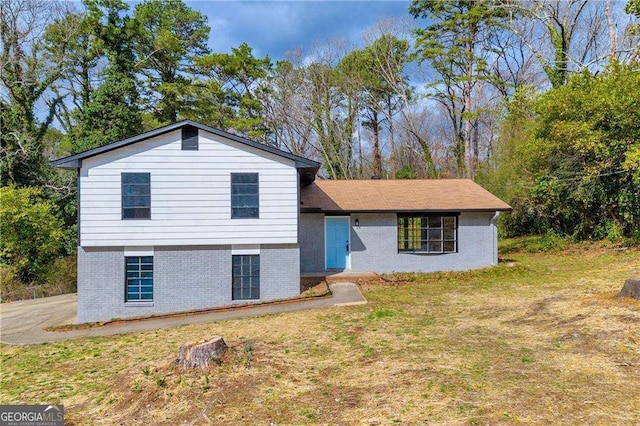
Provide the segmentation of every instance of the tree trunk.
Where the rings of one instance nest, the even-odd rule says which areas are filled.
[[[472,130],[471,121],[468,115],[471,109],[471,84],[468,80],[464,85],[463,92],[464,102],[464,106],[466,114],[463,118],[464,122],[464,143],[463,147],[464,165],[464,175],[460,177],[463,177],[471,178],[473,174],[472,169],[472,141],[471,143],[472,136],[471,132]]]
[[[360,120],[360,118],[358,118],[358,127],[357,131],[358,147],[359,158],[358,169],[358,178],[361,179],[364,177],[363,172],[363,164],[362,145],[361,132],[362,124]]]
[[[469,30],[469,40],[467,44],[467,50],[466,79],[463,86],[463,98],[465,115],[463,115],[464,123],[464,134],[465,138],[464,147],[465,172],[463,177],[474,178],[474,168],[472,162],[472,125],[470,116],[472,107],[472,90],[474,66],[475,57],[474,52],[474,45],[476,38],[476,31],[475,26],[471,23]]]
[[[427,174],[430,179],[434,179],[437,178],[437,173],[430,150],[430,148],[426,140],[422,138],[415,132],[411,129],[411,134],[415,137],[418,143],[421,147],[423,151],[423,159],[427,168]]]
[[[177,364],[184,368],[193,368],[197,367],[202,368],[206,368],[211,360],[219,360],[226,351],[227,350],[227,346],[222,337],[217,336],[208,341],[204,340],[197,342],[189,343],[182,345],[179,351],[178,359],[176,360]]]
[[[616,26],[612,17],[611,8],[611,0],[607,0],[605,8],[605,13],[607,20],[608,28],[609,32],[610,46],[610,53],[611,57],[609,63],[617,59],[618,43],[617,30]]]
[[[640,279],[628,279],[619,293],[614,297],[629,297],[634,298],[640,300]]]
[[[382,170],[381,157],[379,143],[379,127],[378,112],[374,110],[372,112],[372,122],[371,124],[373,132],[373,153],[374,159],[373,163],[374,169],[374,174],[381,177],[382,175]]]
[[[389,136],[390,158],[390,171],[391,179],[395,179],[396,165],[395,143],[394,138],[394,129],[392,115],[393,117],[392,110],[391,100],[389,98],[388,103],[388,120]]]

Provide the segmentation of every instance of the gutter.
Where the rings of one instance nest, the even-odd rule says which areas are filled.
[[[491,220],[492,230],[492,242],[493,250],[492,257],[493,257],[492,261],[492,265],[494,266],[498,265],[498,248],[497,243],[498,237],[497,224],[497,220],[501,211],[496,211],[494,215]]]

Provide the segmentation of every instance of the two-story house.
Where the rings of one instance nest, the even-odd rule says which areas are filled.
[[[52,165],[78,171],[78,322],[87,322],[188,311],[243,303],[290,298],[300,294],[300,271],[318,273],[339,270],[382,272],[460,270],[489,266],[497,263],[497,236],[495,222],[498,212],[511,208],[470,180],[327,181],[314,179],[322,164],[191,121],[182,121],[131,138],[53,161]]]

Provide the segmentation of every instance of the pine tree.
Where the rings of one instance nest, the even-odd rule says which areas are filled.
[[[78,151],[89,149],[132,136],[143,131],[142,116],[139,107],[139,95],[136,82],[133,42],[136,36],[136,29],[129,17],[123,13],[129,8],[125,3],[119,0],[87,0],[86,4],[96,35],[106,54],[108,65],[104,73],[104,80],[94,93],[91,100],[85,108],[80,118],[78,138],[74,143],[73,150]]]

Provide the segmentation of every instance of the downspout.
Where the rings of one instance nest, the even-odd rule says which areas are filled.
[[[297,238],[296,243],[297,241],[298,248],[300,248],[300,234],[301,222],[301,190],[302,186],[300,176],[300,169],[298,169],[296,175],[296,180],[297,202]],[[299,267],[300,270],[300,264]]]
[[[298,281],[300,284],[300,289],[299,294],[302,290],[302,261],[303,263],[302,254],[302,244],[301,235],[302,217],[301,212],[302,204],[301,199],[302,181],[301,170],[303,169],[298,169],[296,175],[297,208],[297,234],[296,245],[298,253],[298,262],[297,267],[298,277]]]
[[[77,203],[76,201],[77,209],[76,213],[77,217],[77,248],[81,247],[81,178],[82,160],[78,160],[77,177]]]
[[[498,252],[497,241],[498,237],[497,228],[497,220],[499,216],[499,211],[496,211],[494,215],[491,220],[492,230],[492,246],[493,250],[492,257],[492,266],[498,265]]]

